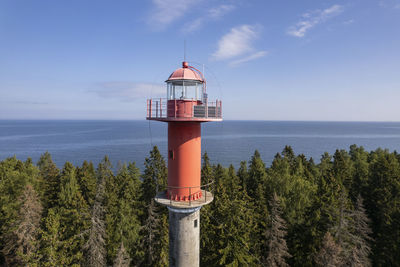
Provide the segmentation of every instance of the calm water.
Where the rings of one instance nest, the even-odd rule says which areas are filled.
[[[0,121],[0,160],[15,155],[22,160],[31,157],[36,163],[42,153],[49,151],[57,165],[61,167],[67,160],[79,166],[84,160],[90,160],[97,164],[105,155],[109,156],[115,166],[119,162],[135,161],[139,168],[143,166],[144,159],[149,153],[153,145],[157,145],[165,157],[167,148],[167,128],[165,123],[142,121]],[[326,151],[332,153],[338,148],[348,149],[351,144],[363,145],[368,150],[374,150],[379,147],[400,151],[400,123],[344,122],[282,122],[260,121],[225,121],[221,123],[209,123],[203,124],[202,133],[202,152],[207,151],[212,162],[226,165],[233,164],[237,167],[242,160],[249,160],[255,149],[259,150],[265,162],[270,164],[275,154],[282,151],[285,145],[292,145],[296,154],[302,153],[319,161],[321,154]]]

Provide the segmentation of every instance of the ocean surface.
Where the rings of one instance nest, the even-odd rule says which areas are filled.
[[[348,150],[350,145],[355,144],[362,146],[369,151],[379,147],[400,151],[400,122],[299,122],[277,121],[224,121],[206,123],[202,125],[202,153],[207,152],[212,163],[220,163],[225,166],[232,164],[237,168],[242,160],[249,161],[255,150],[259,150],[264,161],[269,166],[275,154],[282,151],[285,145],[292,146],[296,154],[302,154],[319,162],[321,155],[325,152],[334,153],[336,149],[344,149]],[[135,162],[139,168],[143,169],[144,160],[148,155],[153,146],[157,145],[165,158],[167,149],[167,124],[160,122],[138,121],[4,121],[0,121],[0,160],[16,155],[18,159],[25,160],[30,156],[36,163],[41,155],[47,151],[51,153],[53,159],[60,168],[68,160],[76,165],[81,165],[84,160],[91,161],[96,164],[107,154],[115,167],[120,162]]]

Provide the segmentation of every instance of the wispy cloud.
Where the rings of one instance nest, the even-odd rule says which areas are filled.
[[[150,15],[149,14],[148,22],[153,29],[161,30],[165,28],[173,22],[182,17],[185,13],[190,8],[203,0],[152,0],[153,8]]]
[[[235,59],[229,65],[238,65],[241,63],[259,58],[264,56],[268,53],[265,51],[256,51],[253,46],[253,42],[259,37],[260,31],[259,26],[247,25],[243,25],[236,27],[232,28],[229,33],[228,33],[221,38],[218,43],[218,48],[216,52],[212,55],[213,59],[218,60],[230,60]],[[237,58],[242,56],[243,58]]]
[[[117,99],[123,102],[131,102],[137,99],[142,98],[149,96],[161,96],[165,94],[166,90],[164,86],[160,84],[146,83],[125,82],[119,81],[115,81],[111,82],[107,82],[97,83],[94,89],[88,90],[91,92],[96,94],[101,97],[106,98],[110,98]]]
[[[186,33],[190,33],[200,29],[203,25],[211,20],[215,21],[216,20],[220,19],[225,15],[235,9],[235,5],[224,5],[226,4],[209,9],[205,15],[197,18],[189,22],[185,23],[182,29],[182,32]]]
[[[353,23],[356,21],[353,19],[349,19],[351,20],[347,20],[343,22],[343,24],[348,25]]]
[[[343,12],[343,6],[339,5],[334,5],[330,7],[323,10],[318,9],[307,13],[304,13],[301,20],[297,23],[289,28],[287,32],[290,35],[297,37],[304,37],[307,31],[319,24],[324,22],[333,17]]]
[[[400,9],[400,1],[398,0],[380,0],[379,2],[379,6],[385,8],[387,8]]]
[[[236,27],[232,28],[229,33],[228,33],[221,38],[218,43],[218,47],[217,51],[213,55],[214,59],[221,60],[230,59],[234,57],[239,56],[252,51],[252,42],[259,36],[259,32],[255,26],[247,25],[243,25]]]
[[[267,55],[269,53],[266,51],[259,51],[237,60],[232,61],[230,64],[232,66],[236,66],[242,64],[242,63],[257,59],[263,57]]]

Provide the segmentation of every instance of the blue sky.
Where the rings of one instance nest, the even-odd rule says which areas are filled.
[[[287,120],[389,121],[400,121],[400,0],[362,0],[342,1],[306,0],[293,1],[283,0],[233,0],[229,1],[215,0],[84,1],[80,0],[56,1],[44,1],[0,0],[0,119],[145,119],[146,98],[165,96],[164,81],[174,69],[180,67],[184,52],[184,40],[186,40],[186,53],[188,62],[201,69],[204,63],[210,98],[222,99],[224,119]]]

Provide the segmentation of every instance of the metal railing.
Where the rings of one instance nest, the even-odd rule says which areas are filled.
[[[166,191],[167,195],[170,190],[183,189],[189,189],[188,201],[180,200],[181,201],[175,200],[174,200],[172,196],[168,197],[170,205],[172,205],[172,203],[176,203],[179,202],[180,204],[187,203],[188,203],[188,207],[192,205],[192,201],[196,201],[198,203],[207,203],[207,192],[211,193],[212,195],[214,181],[211,182],[204,185],[189,187],[188,187],[166,186]],[[193,195],[197,193],[201,192],[202,196],[204,196],[204,198],[202,197],[198,199],[193,199]]]
[[[165,119],[170,118],[203,119],[201,118],[210,119],[222,119],[222,101],[218,100],[211,102],[204,102],[198,101],[193,104],[193,101],[169,100],[165,98],[157,98],[153,99],[147,99],[147,119]],[[183,105],[189,105],[189,108],[188,108]]]

